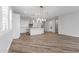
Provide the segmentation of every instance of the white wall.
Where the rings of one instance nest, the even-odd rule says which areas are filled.
[[[72,36],[79,37],[79,12],[75,12],[77,13],[72,13],[67,15],[61,16],[59,18],[59,23],[58,21],[59,25],[58,24],[59,29],[58,27],[59,34],[62,34]]]
[[[12,22],[13,34],[13,38],[15,39],[20,37],[20,15],[15,13],[13,13],[12,16]]]
[[[55,19],[54,19],[50,21],[49,22],[49,31],[51,32],[55,32]]]
[[[0,36],[0,53],[7,53],[11,44],[13,39],[12,36],[12,31],[10,31],[4,34],[5,35]]]
[[[54,19],[47,21],[45,24],[45,31],[50,32],[55,32],[55,19]]]
[[[26,19],[28,18],[21,18],[20,27],[20,33],[24,33],[28,32],[29,26],[29,20]]]

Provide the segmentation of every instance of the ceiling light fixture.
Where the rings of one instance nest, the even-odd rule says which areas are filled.
[[[43,6],[40,6],[40,8],[43,8]]]

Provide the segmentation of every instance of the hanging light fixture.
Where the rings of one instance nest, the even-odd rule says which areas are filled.
[[[40,8],[43,8],[43,6],[40,6]]]

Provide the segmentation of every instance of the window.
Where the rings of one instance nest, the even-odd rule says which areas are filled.
[[[8,28],[9,25],[8,20],[8,7],[6,6],[2,6],[2,31],[4,31],[8,30],[9,26]]]
[[[0,31],[8,31],[12,29],[12,12],[11,8],[10,8],[7,6],[2,6],[2,30]]]
[[[9,10],[9,19],[8,20],[9,24],[8,22],[9,26],[9,30],[13,29],[12,28],[12,11],[10,7]]]
[[[0,6],[0,35],[2,35],[7,32],[11,30],[12,30],[12,11],[10,7],[6,6]]]

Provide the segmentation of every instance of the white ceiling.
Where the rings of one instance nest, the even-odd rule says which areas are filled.
[[[54,18],[52,17],[63,15],[74,12],[79,11],[79,6],[45,6],[42,8],[39,7],[41,6],[12,6],[13,11],[21,14],[21,16],[30,17],[37,17],[50,18]]]

